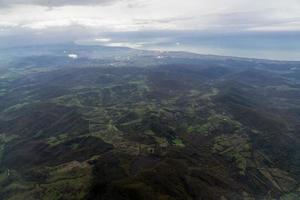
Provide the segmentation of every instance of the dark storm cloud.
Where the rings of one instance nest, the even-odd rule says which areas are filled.
[[[7,7],[18,4],[27,5],[37,5],[51,7],[58,7],[72,5],[108,5],[114,3],[118,1],[123,1],[121,0],[0,0],[0,6],[3,7]]]

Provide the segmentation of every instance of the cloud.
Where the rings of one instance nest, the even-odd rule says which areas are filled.
[[[15,5],[36,5],[50,7],[59,7],[63,6],[80,5],[108,5],[116,2],[117,1],[122,1],[120,0],[76,0],[0,0],[0,5],[3,7],[7,7]]]
[[[55,29],[59,27],[65,27],[78,26],[105,31],[134,31],[157,30],[204,30],[227,31],[249,31],[266,29],[298,30],[299,26],[297,24],[300,20],[300,0],[287,0],[283,3],[278,1],[270,0],[212,0],[208,1],[200,0],[188,0],[185,2],[181,1],[167,0],[86,0],[88,1],[77,0],[0,0],[0,4],[5,5],[6,9],[0,6],[0,28],[16,26],[23,28],[38,30],[47,29]],[[52,7],[50,10],[46,7]]]
[[[178,48],[186,45],[183,37],[197,36],[197,39],[187,39],[193,43],[201,40],[201,45],[206,43],[208,37],[213,33],[220,33],[213,40],[219,45],[229,41],[233,44],[237,39],[223,38],[228,33],[244,33],[255,34],[259,32],[281,32],[300,31],[300,0],[294,0],[277,1],[271,0],[189,0],[183,1],[163,0],[52,0],[0,0],[0,47],[7,45],[41,43],[45,42],[56,43],[79,41],[89,41],[88,43],[118,46],[128,46],[138,48],[153,47],[158,45],[166,45]],[[152,33],[156,33],[156,37],[147,37]],[[184,33],[189,32],[188,36]]]
[[[76,54],[68,54],[68,57],[72,59],[77,59],[78,57],[78,55]]]
[[[95,42],[106,43],[111,42],[111,38],[98,38],[94,39]]]

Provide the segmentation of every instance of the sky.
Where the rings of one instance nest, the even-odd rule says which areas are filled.
[[[123,46],[146,49],[181,50],[209,54],[216,54],[236,56],[294,60],[300,60],[300,0],[294,0],[200,0],[187,0],[183,1],[175,0],[0,0],[0,47],[54,43],[75,42],[81,44],[96,44],[110,46]]]

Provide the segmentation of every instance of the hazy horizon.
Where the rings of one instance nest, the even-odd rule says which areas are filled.
[[[195,53],[281,60],[300,60],[300,2],[296,0],[289,0],[282,2],[267,0],[256,2],[248,0],[243,1],[231,0],[222,1],[218,0],[213,0],[209,2],[190,0],[186,2],[181,2],[150,0],[120,0],[110,1],[100,0],[78,1],[48,1],[32,0],[28,1],[22,0],[0,0],[0,48],[18,46],[75,42],[80,43],[97,44],[107,46],[123,46],[142,49],[151,49],[194,52]]]

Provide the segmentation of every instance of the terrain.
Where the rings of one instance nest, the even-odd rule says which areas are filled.
[[[180,52],[146,51],[123,48],[65,44],[59,45],[13,48],[0,50],[0,199],[9,200],[32,200],[36,199],[63,200],[79,199],[124,200],[190,200],[235,200],[270,199],[293,200],[300,199],[300,62],[277,61],[202,55]]]

